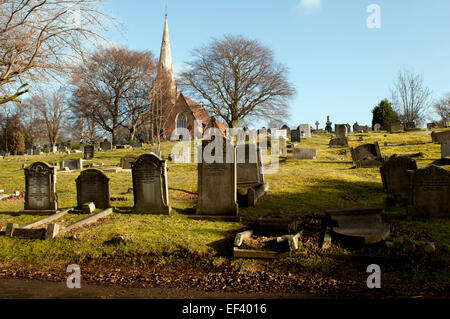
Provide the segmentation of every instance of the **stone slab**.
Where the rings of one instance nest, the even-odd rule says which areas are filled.
[[[60,218],[64,216],[69,213],[72,209],[67,209],[62,211],[48,217],[31,223],[21,226],[20,227],[20,228],[25,229],[29,229],[37,227],[55,221]]]
[[[70,231],[77,228],[91,224],[96,222],[100,219],[104,218],[112,214],[113,212],[113,208],[109,208],[96,214],[76,222],[64,228],[60,231],[60,234],[62,234]]]
[[[363,207],[361,208],[356,208],[336,209],[328,210],[326,211],[333,225],[332,230],[333,234],[349,239],[357,243],[363,241],[366,245],[378,243],[388,238],[390,234],[390,227],[386,226],[382,223],[381,216],[383,212],[383,207]]]
[[[312,148],[294,148],[292,158],[295,159],[303,159],[312,160],[316,159],[317,155],[317,150]]]

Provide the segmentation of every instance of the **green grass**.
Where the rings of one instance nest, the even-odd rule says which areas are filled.
[[[294,160],[289,157],[281,157],[278,173],[266,176],[266,180],[270,185],[270,189],[255,208],[239,208],[244,223],[235,223],[192,221],[187,216],[194,213],[194,207],[197,201],[197,168],[196,164],[186,165],[169,163],[168,175],[170,202],[174,213],[173,217],[137,215],[127,213],[133,205],[133,196],[126,192],[132,185],[131,173],[107,174],[110,178],[111,195],[125,197],[127,201],[113,202],[118,211],[95,227],[81,230],[77,233],[82,240],[77,241],[64,237],[49,241],[34,240],[30,241],[0,237],[0,264],[13,264],[25,267],[45,267],[50,269],[61,264],[92,262],[113,262],[120,261],[132,265],[138,262],[150,262],[163,263],[169,260],[176,263],[192,258],[215,264],[230,258],[234,233],[246,228],[245,224],[262,216],[301,216],[324,213],[328,208],[335,208],[383,205],[385,197],[378,168],[366,169],[355,169],[348,149],[328,149],[330,135],[315,135],[310,139],[302,141],[299,147],[313,147],[318,149],[317,160]],[[403,154],[423,152],[424,157],[416,160],[419,168],[434,163],[440,163],[440,145],[432,144],[431,138],[424,131],[398,134],[378,133],[364,134],[364,142],[358,142],[358,134],[350,134],[349,144],[354,147],[363,144],[378,141],[383,155]],[[450,225],[448,219],[426,221],[407,219],[405,209],[391,208],[386,211],[388,221],[415,239],[425,238],[435,242],[440,249],[448,254]],[[0,186],[6,193],[25,190],[22,166],[37,161],[58,162],[64,159],[80,158],[81,154],[69,155],[44,155],[33,157],[11,157],[0,161]],[[318,251],[305,244],[304,253],[299,257],[285,260],[285,264],[296,269],[319,269],[323,272],[329,272],[334,266],[331,260],[320,255]],[[60,207],[74,207],[76,203],[76,193],[75,180],[80,172],[57,174],[57,190]],[[5,228],[6,224],[12,222],[24,224],[42,217],[16,215],[23,207],[23,200],[0,201],[0,227]],[[137,150],[116,150],[97,154],[92,163],[102,163],[107,167],[117,166],[121,157],[131,153],[137,155],[147,153],[152,148]],[[278,262],[246,261],[231,261],[245,269],[258,269],[269,267],[276,273],[280,266]],[[127,245],[115,247],[102,244],[117,234],[125,236],[129,241]],[[69,214],[60,222],[65,225],[85,217],[81,215]],[[384,147],[385,142],[396,144],[405,142],[409,144],[426,142],[428,144],[414,146]],[[169,156],[174,143],[162,143],[162,155]],[[336,246],[336,252],[344,254],[356,253]],[[448,272],[443,272],[448,280]]]

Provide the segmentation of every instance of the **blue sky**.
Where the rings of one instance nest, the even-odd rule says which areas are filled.
[[[372,117],[371,110],[384,98],[390,96],[390,90],[400,69],[407,69],[423,75],[425,83],[437,98],[450,91],[450,1],[444,0],[270,0],[168,0],[168,14],[174,66],[176,70],[182,69],[184,62],[190,60],[192,50],[205,44],[213,37],[220,37],[226,34],[241,34],[248,38],[258,40],[273,50],[276,60],[289,68],[289,78],[298,91],[290,106],[292,116],[287,122],[293,127],[301,123],[313,124],[318,120],[322,128],[329,114],[333,123],[353,123],[357,121],[362,125],[370,125]],[[111,40],[138,50],[151,50],[155,55],[159,56],[163,28],[166,0],[110,0],[106,5],[107,9],[121,20],[125,29],[122,36],[117,31],[108,35]],[[370,14],[366,10],[370,4],[377,4],[381,10],[381,29],[369,29],[366,22]]]

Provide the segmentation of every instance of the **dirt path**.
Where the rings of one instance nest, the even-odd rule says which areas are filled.
[[[0,299],[307,299],[316,298],[312,295],[272,294],[245,294],[218,292],[189,291],[176,289],[162,288],[126,288],[118,286],[107,286],[87,285],[82,283],[81,289],[71,289],[67,288],[66,283],[58,283],[32,280],[10,279],[0,279]]]

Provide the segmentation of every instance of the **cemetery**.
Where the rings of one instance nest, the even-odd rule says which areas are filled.
[[[234,158],[245,155],[237,164],[211,163],[183,164],[167,160],[177,142],[161,143],[161,156],[154,154],[154,146],[144,144],[138,148],[96,150],[90,158],[90,164],[99,168],[86,168],[85,153],[54,153],[28,156],[26,168],[20,170],[25,156],[7,156],[0,160],[2,171],[0,181],[5,193],[25,193],[24,197],[7,197],[0,201],[0,269],[8,272],[4,265],[12,263],[21,268],[32,270],[42,266],[52,272],[58,272],[57,263],[97,264],[106,270],[118,263],[130,271],[136,263],[145,268],[157,265],[168,255],[167,270],[194,267],[201,273],[212,265],[214,270],[234,269],[255,274],[263,269],[277,277],[289,273],[293,283],[316,272],[318,266],[323,280],[337,280],[339,284],[330,291],[342,293],[363,290],[362,284],[347,285],[348,280],[359,273],[358,263],[368,259],[383,263],[390,288],[397,293],[408,295],[422,290],[423,278],[432,283],[425,289],[429,295],[438,294],[449,278],[446,270],[448,266],[450,198],[449,166],[443,159],[444,146],[438,145],[423,131],[393,134],[366,133],[364,142],[359,142],[357,133],[348,133],[346,125],[338,126],[348,144],[332,149],[328,144],[335,134],[312,134],[310,138],[301,138],[295,147],[288,141],[286,154],[276,153],[279,160],[278,172],[268,174],[266,169],[274,159],[271,155],[272,148],[263,152],[253,144],[243,144],[235,149]],[[402,279],[411,275],[408,266],[398,268],[406,259],[414,269],[420,268],[420,276],[410,282],[407,290],[400,288]],[[63,173],[47,163],[73,168]],[[303,289],[293,284],[283,288],[293,292]],[[204,141],[200,147],[204,150],[213,141]],[[356,264],[344,271],[350,258]],[[113,173],[119,164],[125,168]],[[416,152],[423,156],[411,158]],[[303,269],[301,274],[292,269]],[[32,246],[32,252],[23,248]]]

